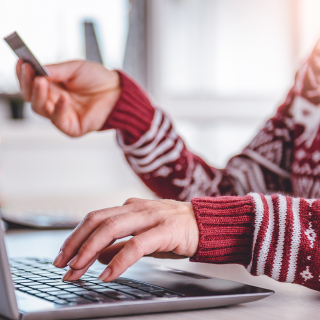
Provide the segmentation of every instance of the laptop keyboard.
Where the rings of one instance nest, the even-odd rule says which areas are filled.
[[[15,289],[60,305],[73,305],[93,303],[101,303],[121,301],[131,301],[144,299],[175,298],[181,297],[182,295],[164,288],[133,280],[121,277],[111,282],[106,283],[97,279],[97,276],[87,272],[80,280],[68,282],[70,281],[61,282],[61,279],[67,269],[60,269],[53,266],[51,261],[42,259],[30,258],[26,259],[10,259],[11,271]]]

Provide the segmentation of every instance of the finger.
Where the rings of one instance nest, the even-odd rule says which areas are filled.
[[[32,109],[37,113],[45,117],[50,118],[50,113],[47,107],[48,105],[48,81],[43,77],[36,77],[34,81],[34,83],[32,92],[31,101]]]
[[[51,120],[54,125],[60,130],[65,133],[68,132],[75,129],[71,127],[75,125],[72,123],[77,123],[77,121],[72,121],[73,118],[77,118],[77,115],[75,110],[69,106],[69,101],[68,96],[66,93],[62,93],[56,103],[54,107],[54,110],[51,116]]]
[[[99,262],[103,264],[109,264],[110,262],[117,253],[125,246],[128,241],[121,241],[110,246],[100,252],[98,259]]]
[[[23,63],[21,67],[21,74],[22,94],[25,101],[30,101],[31,97],[33,82],[35,75],[35,73],[32,67],[27,63]]]
[[[123,205],[126,205],[138,202],[145,201],[144,199],[138,198],[130,198],[126,200]]]
[[[70,261],[72,257],[76,254],[83,243],[98,226],[106,219],[115,215],[123,214],[129,212],[133,210],[132,206],[122,206],[120,207],[116,207],[95,211],[89,213],[75,229],[69,237],[65,241],[62,246],[58,255],[53,264],[57,267],[63,268]]]
[[[73,78],[76,74],[79,69],[83,66],[85,61],[79,60],[75,61],[70,61],[57,64],[46,65],[47,70],[49,71],[50,75],[47,79],[50,81],[59,82],[66,82]]]
[[[103,264],[109,264],[115,255],[119,253],[123,248],[126,244],[129,241],[122,241],[110,246],[105,249],[99,254],[98,261]],[[179,255],[171,251],[169,252],[154,252],[148,255],[145,256],[147,257],[151,257],[159,259],[185,259],[190,257]]]
[[[74,270],[70,268],[63,277],[62,280],[63,281],[73,281],[77,280],[82,277],[82,275],[86,273],[86,272],[96,260],[98,257],[98,253],[89,263],[86,267],[80,270]]]
[[[112,240],[144,232],[149,229],[154,228],[158,222],[154,215],[150,215],[145,211],[140,212],[132,212],[111,217],[103,221],[99,227],[94,231],[82,245],[77,254],[68,265],[74,269],[82,269],[92,258],[96,254],[100,252],[109,245]]]
[[[99,277],[100,280],[107,281],[111,281],[117,278],[132,265],[144,256],[152,253],[156,251],[165,251],[169,248],[166,248],[166,241],[164,241],[167,237],[167,231],[165,227],[158,227],[147,231],[134,237],[128,241],[121,251],[114,257],[107,267]]]
[[[21,70],[22,64],[25,62],[21,59],[19,59],[16,65],[16,74],[19,81],[20,84]]]

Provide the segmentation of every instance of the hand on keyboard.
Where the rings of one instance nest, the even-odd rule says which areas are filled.
[[[196,252],[198,244],[198,227],[191,203],[186,203],[169,200],[145,200],[132,198],[126,201],[123,206],[105,209],[89,213],[73,232],[66,240],[61,248],[60,252],[54,262],[54,266],[62,268],[68,264],[71,268],[62,279],[70,281],[79,279],[98,258],[101,263],[110,263],[98,279],[105,281],[111,281],[117,278],[128,268],[145,255],[150,255],[161,258],[174,257],[178,258],[192,257]],[[115,240],[133,235],[129,241],[113,244]]]

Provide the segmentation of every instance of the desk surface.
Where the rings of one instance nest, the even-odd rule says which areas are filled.
[[[192,263],[187,260],[161,260],[150,258],[142,258],[154,263],[161,264],[166,266],[199,273],[210,276],[224,278],[270,289],[276,292],[274,295],[259,301],[251,303],[221,308],[181,312],[108,318],[108,320],[131,319],[150,319],[159,320],[166,319],[170,320],[187,319],[207,319],[226,320],[231,319],[244,320],[257,319],[261,320],[268,319],[288,319],[292,320],[311,319],[319,319],[320,309],[320,293],[297,285],[278,283],[264,276],[254,277],[248,274],[243,267],[235,265],[228,265],[222,266],[196,263]],[[7,234],[6,239],[8,253],[10,257],[37,256],[53,259],[57,253],[63,241],[71,231],[12,231]],[[93,266],[97,270],[102,270],[103,266],[97,263]]]

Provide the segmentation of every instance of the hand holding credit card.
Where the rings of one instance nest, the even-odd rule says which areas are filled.
[[[121,84],[119,72],[109,70],[99,63],[82,60],[74,60],[51,64],[44,69],[23,42],[16,32],[15,32],[5,38],[5,40],[19,57],[16,67],[16,72],[20,87],[22,97],[26,102],[30,102],[33,110],[40,115],[49,119],[62,132],[72,137],[79,137],[89,132],[96,131],[101,129],[114,108],[121,95]]]
[[[20,37],[17,32],[13,32],[13,33],[4,38],[4,39],[15,53],[20,58],[26,62],[28,62],[34,69],[36,73],[36,75],[45,76],[50,76],[50,74],[47,69],[38,62],[38,61],[29,49],[25,44]]]

